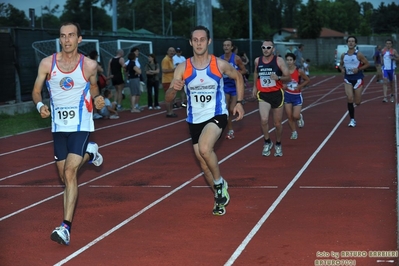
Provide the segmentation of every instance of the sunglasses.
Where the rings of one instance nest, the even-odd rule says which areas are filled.
[[[273,46],[262,46],[260,47],[264,50],[265,49],[269,50],[273,48]]]

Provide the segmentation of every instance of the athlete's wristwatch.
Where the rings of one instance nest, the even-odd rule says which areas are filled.
[[[236,103],[238,103],[243,104],[243,100],[237,100]]]

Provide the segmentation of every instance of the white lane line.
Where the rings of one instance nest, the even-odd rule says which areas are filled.
[[[104,177],[112,174],[130,166],[147,159],[159,154],[163,152],[178,146],[182,144],[191,140],[191,138],[187,139],[172,145],[168,147],[146,156],[139,159],[123,166],[106,173],[103,174],[93,179],[83,183],[79,184],[78,187],[84,186],[88,184],[103,178]],[[62,192],[44,199],[38,202],[32,204],[26,207],[20,209],[14,212],[2,217],[0,217],[0,221],[2,221],[22,212],[38,205],[54,198],[64,193]],[[259,140],[262,136],[259,137],[248,144],[237,150],[233,153],[221,160],[219,163],[220,164],[240,151],[251,145],[255,142]],[[247,115],[251,114],[255,112],[255,110],[247,114],[245,115]],[[142,135],[140,134],[142,133],[134,135],[134,136],[138,135]],[[121,141],[120,139],[119,141],[115,141],[114,143]],[[174,122],[173,124],[177,123],[178,122]],[[2,180],[1,178],[0,181]]]
[[[89,185],[90,188],[132,188],[130,187],[139,188],[170,188],[173,186],[167,185],[126,185],[121,185],[117,186],[113,185]]]
[[[164,199],[168,197],[187,185],[202,175],[202,173],[197,176],[183,184],[179,187],[164,196],[157,201],[151,204],[115,227],[72,254],[56,264],[54,265],[62,265],[78,255],[114,232],[129,222],[137,217],[144,212],[148,210]],[[299,178],[310,163],[318,153],[325,144],[331,137],[343,120],[347,115],[347,112],[344,115],[327,137],[319,147],[313,154],[299,172],[294,178],[269,209],[269,210],[266,214],[264,221],[260,224],[259,228],[277,206],[282,199],[293,185]],[[250,143],[235,152],[222,160],[218,163],[220,164],[235,154],[256,142],[263,137],[261,136]],[[242,247],[241,252],[235,252],[232,257],[236,255],[237,258],[244,249],[246,245],[242,245],[238,248]],[[225,265],[230,265],[236,260],[235,259],[230,263]],[[253,231],[253,236],[259,229]],[[247,240],[248,244],[252,237]]]
[[[348,114],[348,110],[345,113],[332,130],[300,170],[283,191],[253,228],[250,232],[242,242],[237,248],[232,255],[224,265],[225,266],[231,266],[240,255],[251,240],[279,204],[288,192],[296,182],[302,175],[302,174],[320,151],[332,136],[338,128],[342,123],[345,118]],[[312,104],[305,109],[309,108],[312,106],[320,104],[318,100]],[[367,85],[363,91],[363,95],[367,89],[373,80],[371,80]],[[371,100],[363,101],[363,103],[373,100],[369,99]],[[339,87],[335,87],[333,90],[337,89]]]
[[[389,187],[373,187],[355,186],[349,186],[345,187],[341,186],[301,186],[298,188],[305,189],[367,189],[384,190],[388,190],[391,188]]]
[[[157,200],[148,205],[144,208],[130,217],[126,219],[108,231],[98,237],[78,250],[73,253],[62,260],[53,265],[62,265],[77,256],[81,253],[88,249],[92,246],[96,244],[108,236],[115,232],[128,223],[156,205],[161,202],[165,199],[177,192],[199,177],[203,175],[201,173],[181,185]]]
[[[307,161],[296,175],[290,182],[261,218],[242,242],[237,248],[232,255],[224,265],[227,266],[233,265],[235,261],[240,255],[244,250],[248,244],[259,230],[271,214],[276,208],[292,187],[296,182],[302,175],[304,171],[305,171],[316,156],[325,145],[335,132],[342,123],[347,115],[347,111],[339,121],[329,134],[319,146],[316,150]]]
[[[153,116],[158,115],[164,114],[164,112],[158,112],[160,113],[156,113],[152,114],[126,121],[110,125],[97,128],[96,127],[96,131],[100,131],[109,128],[115,127],[145,119]],[[53,140],[49,140],[51,141],[48,141],[29,146],[22,148],[2,153],[0,153],[0,157],[6,155],[8,155],[14,153],[23,151],[41,146],[53,143]],[[33,131],[26,131],[28,132],[19,133],[18,135],[24,134],[26,133],[30,133]],[[182,119],[181,120],[177,120],[177,122],[181,122],[186,120]],[[43,128],[41,129],[34,130],[34,131],[47,129]],[[176,122],[176,121],[172,123],[170,124],[175,124]],[[6,137],[10,137],[12,136],[8,136]],[[0,140],[2,139],[1,137]]]
[[[229,184],[229,190],[232,189],[263,189],[275,189],[279,187],[277,186],[230,186]],[[210,188],[210,186],[190,186],[193,188]]]
[[[173,148],[182,144],[192,139],[187,139],[180,142],[163,149],[151,154],[141,158],[137,160],[118,168],[103,174],[97,177],[85,182],[78,185],[78,187],[81,187],[98,180],[102,179],[102,178],[112,174],[128,167],[135,164],[145,160],[156,155]],[[23,208],[16,211],[0,218],[0,221],[2,221],[13,216],[22,212],[54,198],[58,196],[63,194],[65,192],[61,192],[59,193],[54,195],[46,198],[40,201]]]
[[[178,123],[185,121],[185,119],[181,119],[183,120],[178,120],[171,123],[160,126],[134,135],[120,139],[116,141],[110,142],[100,146],[98,147],[101,148],[115,144],[129,139],[143,135],[169,126],[172,126]],[[45,167],[49,165],[54,164],[54,161],[47,163],[31,168],[27,170],[23,171],[7,176],[0,178],[0,182],[16,176],[20,175]],[[245,116],[251,115],[259,110],[256,109],[252,111],[245,114]],[[23,150],[25,149],[21,149],[19,150]],[[111,127],[111,124],[110,126],[107,127]]]
[[[0,188],[56,188],[65,187],[64,185],[0,185]]]
[[[143,135],[156,130],[161,129],[166,127],[175,125],[177,123],[182,122],[178,120],[179,121],[177,121],[167,124],[142,132],[120,139],[119,140],[107,143],[99,147],[101,148],[115,144],[129,139]],[[54,164],[54,161],[48,163],[46,163],[29,169],[21,172],[16,173],[12,175],[7,176],[2,178],[0,178],[0,181],[3,181],[16,176],[19,175],[41,168],[45,167],[49,165]]]

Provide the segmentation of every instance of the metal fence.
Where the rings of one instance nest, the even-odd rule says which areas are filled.
[[[34,49],[32,47],[32,43],[47,40],[55,39],[59,37],[59,29],[4,28],[3,28],[0,31],[0,56],[2,60],[0,67],[3,82],[1,87],[0,104],[7,102],[17,102],[30,101],[32,88],[37,74],[38,64]],[[183,56],[188,57],[192,56],[192,49],[187,39],[183,37],[144,36],[127,36],[107,35],[99,33],[91,35],[83,35],[83,39],[86,37],[90,39],[97,39],[101,42],[114,41],[119,39],[132,40],[151,41],[153,45],[153,53],[157,56],[157,60],[160,64],[169,47],[180,47],[183,52]],[[295,43],[301,43],[305,45],[303,53],[304,59],[311,59],[311,65],[318,66],[334,66],[335,47],[339,44],[345,44],[345,39],[340,38],[338,39],[295,39]],[[255,58],[261,55],[261,46],[262,40],[254,40],[250,43],[249,39],[240,39],[238,40],[233,40],[239,51],[245,51],[249,57],[249,52],[252,48],[252,58],[250,58],[250,72],[253,72],[253,62]],[[389,36],[381,36],[377,37],[358,37],[358,44],[364,44],[383,45]],[[222,44],[224,40],[220,39],[213,40],[213,53],[218,56],[223,54]],[[100,62],[104,64],[108,62]]]

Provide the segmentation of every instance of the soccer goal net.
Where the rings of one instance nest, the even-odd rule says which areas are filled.
[[[124,58],[127,62],[127,58],[131,50],[136,47],[139,49],[139,61],[142,71],[144,77],[145,79],[145,73],[144,68],[148,61],[148,54],[153,52],[152,41],[129,40],[125,40],[117,39],[119,40],[100,42],[101,60],[105,73],[107,73],[108,69],[108,64],[111,58],[116,55],[117,50],[122,49],[124,52]]]
[[[37,41],[32,43],[32,47],[35,51],[35,55],[37,64],[39,64],[42,59],[54,53],[59,52],[60,52],[62,48],[61,47],[59,38],[54,39],[41,41]],[[84,39],[79,43],[78,47],[78,51],[84,55],[88,55],[91,51],[96,50],[99,54],[99,59],[100,57],[100,48],[99,41],[96,39]]]

